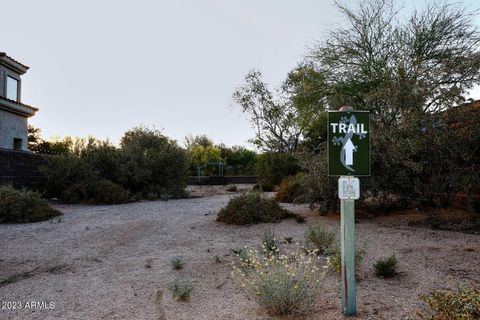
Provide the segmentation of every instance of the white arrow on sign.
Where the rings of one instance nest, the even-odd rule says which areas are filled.
[[[345,149],[345,161],[346,165],[353,165],[353,152],[355,148],[355,147],[351,141],[352,140],[348,139],[343,148]]]

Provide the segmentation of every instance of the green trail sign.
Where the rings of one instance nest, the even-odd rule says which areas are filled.
[[[370,176],[370,134],[369,111],[332,111],[328,113],[328,171],[330,176]]]

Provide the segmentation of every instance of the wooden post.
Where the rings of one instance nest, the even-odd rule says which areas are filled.
[[[347,316],[352,316],[356,315],[356,299],[355,276],[355,233],[354,228],[355,224],[354,205],[354,200],[341,200],[341,280],[342,302],[342,313]]]

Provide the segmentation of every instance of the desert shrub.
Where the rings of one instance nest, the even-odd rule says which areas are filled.
[[[318,224],[313,224],[308,226],[308,228],[305,233],[305,244],[307,248],[312,249],[316,249],[320,253],[324,254],[330,252],[335,241],[336,237],[335,233],[326,229],[321,225],[317,223]]]
[[[256,191],[269,192],[273,192],[275,189],[275,184],[269,179],[261,178],[259,182],[253,186],[253,190]]]
[[[303,183],[304,173],[299,173],[294,176],[289,176],[283,179],[282,180],[275,198],[277,201],[287,203],[300,203],[304,202],[305,195],[306,191],[305,192]]]
[[[109,180],[103,179],[99,179],[97,180],[85,181],[74,184],[66,188],[65,192],[62,192],[60,200],[66,203],[79,203],[102,204],[113,204],[126,203],[132,201],[132,196],[128,190],[126,190],[121,186]]]
[[[433,291],[426,295],[421,296],[421,300],[427,303],[430,308],[428,311],[424,310],[419,312],[419,316],[423,319],[436,320],[471,320],[480,319],[480,293],[477,289],[465,287],[459,284],[456,291]]]
[[[126,132],[121,141],[120,159],[121,165],[121,184],[132,192],[140,194],[142,197],[148,194],[155,194],[159,197],[163,194],[171,195],[174,198],[184,197],[186,185],[187,171],[189,161],[186,151],[179,147],[176,142],[163,135],[157,130],[153,130],[143,127],[139,127]]]
[[[283,178],[288,177],[286,176],[294,175],[299,172],[300,168],[297,160],[292,153],[278,153],[268,152],[270,153],[265,153],[258,156],[256,167],[256,172],[259,177],[261,181],[268,181],[274,185],[279,184]]]
[[[227,185],[226,187],[226,191],[230,192],[234,192],[237,191],[237,186],[235,185]]]
[[[178,270],[183,268],[185,264],[183,257],[179,256],[172,258],[171,262],[173,269]]]
[[[337,273],[341,273],[341,251],[339,247],[337,246],[330,254],[330,261],[332,266]],[[355,270],[357,277],[366,251],[365,247],[361,247],[363,248],[357,248],[355,252]]]
[[[127,190],[139,198],[158,199],[186,197],[186,182],[189,159],[187,152],[178,146],[176,142],[163,135],[157,130],[153,130],[143,127],[139,127],[126,132],[121,141],[121,147],[117,148],[108,141],[100,141],[94,138],[69,140],[69,152],[59,155],[47,157],[47,164],[40,169],[46,178],[45,191],[45,196],[65,199],[69,202],[81,201],[94,202],[99,199],[98,203],[112,203],[125,202],[124,197],[126,193],[121,188]],[[102,189],[112,191],[113,196],[102,195]],[[61,195],[67,191],[68,197]],[[112,183],[105,183],[106,179]]]
[[[389,278],[394,276],[396,272],[397,265],[397,261],[396,257],[393,255],[389,257],[384,259],[380,259],[374,264],[375,274],[379,277]]]
[[[452,109],[445,113],[429,114],[414,114],[397,126],[384,127],[380,124],[372,121],[372,127],[376,126],[371,138],[372,170],[371,176],[362,181],[363,197],[359,199],[359,205],[374,213],[384,213],[414,206],[448,206],[452,204],[454,196],[459,192],[470,192],[480,178],[480,155],[478,148],[479,127],[472,124],[480,120],[480,112],[474,112],[466,106]],[[337,211],[339,202],[337,195],[337,177],[328,177],[327,170],[326,143],[322,143],[315,152],[297,154],[299,161],[307,174],[304,180],[306,197],[309,202],[319,204],[322,211]]]
[[[260,306],[264,308],[270,313],[276,315],[291,315],[308,313],[312,308],[317,298],[321,292],[321,285],[326,273],[327,265],[323,268],[319,267],[319,258],[315,252],[309,252],[305,255],[299,249],[286,255],[262,255],[254,251],[250,251],[250,264],[247,269],[242,262],[240,266],[234,266],[232,276],[237,284],[247,292]]]
[[[171,292],[173,293],[173,297],[178,301],[182,301],[186,302],[190,300],[191,296],[191,292],[193,288],[192,282],[190,280],[186,279],[175,279],[171,286],[170,287]]]
[[[272,229],[269,229],[265,230],[261,237],[261,246],[264,252],[268,254],[274,253],[278,252],[278,246],[275,235],[274,231]]]
[[[46,178],[45,189],[45,195],[48,197],[52,197],[61,198],[61,194],[69,187],[77,183],[84,181],[98,179],[90,166],[81,158],[70,153],[46,157],[47,164],[40,167],[40,170]]]
[[[39,193],[25,190],[17,190],[10,186],[0,186],[0,223],[23,223],[47,220],[57,216],[61,215],[61,212],[49,206],[47,202],[41,198]]]
[[[119,184],[121,171],[120,154],[120,150],[108,141],[97,141],[94,143],[87,144],[80,152],[80,156],[93,171],[94,171],[95,175],[103,179],[109,180]]]
[[[307,171],[301,182],[303,186],[305,201],[311,204],[318,204],[321,213],[334,212],[338,209],[339,205],[338,194],[338,178],[328,176],[328,157],[325,143],[319,146],[318,152],[302,152],[297,155],[300,165]]]
[[[226,207],[220,210],[217,216],[217,221],[233,224],[244,225],[244,224],[267,223],[276,222],[282,219],[294,217],[294,214],[280,207],[280,205],[273,199],[268,198],[260,193],[251,191],[240,194],[232,199],[231,198]]]

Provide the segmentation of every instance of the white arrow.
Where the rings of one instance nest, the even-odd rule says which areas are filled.
[[[346,165],[353,165],[353,152],[355,148],[355,147],[351,141],[352,140],[348,139],[343,148],[345,149],[345,161]]]

